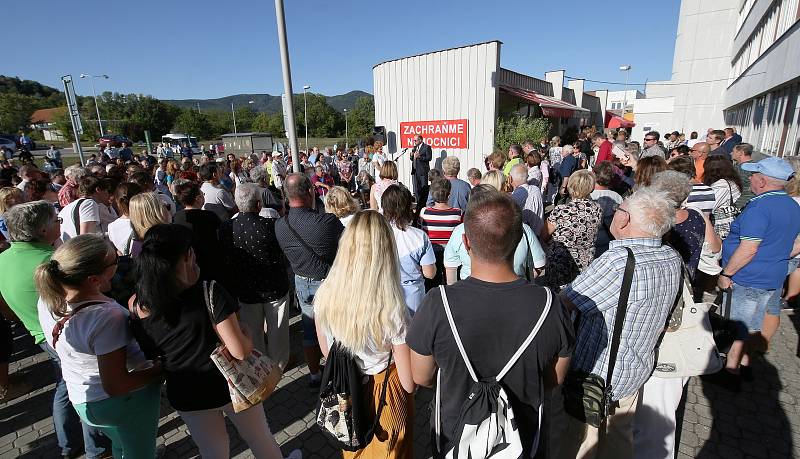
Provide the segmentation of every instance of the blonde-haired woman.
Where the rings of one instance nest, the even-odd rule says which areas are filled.
[[[154,458],[160,406],[160,390],[161,366],[147,361],[129,329],[127,310],[101,292],[107,291],[117,268],[117,253],[112,244],[101,235],[87,234],[73,237],[56,249],[50,261],[37,267],[34,277],[40,296],[38,307],[39,321],[47,336],[53,335],[48,341],[58,354],[69,399],[82,421],[103,431],[112,440],[113,457]]]
[[[359,203],[355,200],[347,189],[341,186],[335,186],[329,190],[325,197],[325,208],[326,212],[336,215],[339,219],[342,225],[346,227],[356,213],[360,208]]]
[[[366,405],[377,413],[384,380],[388,378],[384,407],[380,415],[378,432],[386,432],[375,436],[365,448],[357,452],[343,452],[344,458],[413,458],[413,394],[415,387],[411,373],[410,353],[405,341],[408,319],[403,291],[400,286],[399,263],[392,230],[387,222],[378,212],[368,210],[356,214],[341,237],[336,258],[326,279],[321,285],[314,298],[317,335],[325,358],[335,343],[355,355],[360,368],[369,378],[366,389]],[[364,279],[361,288],[353,290],[341,288],[355,278]]]
[[[396,163],[393,161],[385,161],[380,169],[379,178],[381,179],[371,186],[370,195],[370,209],[383,213],[383,209],[381,199],[383,192],[390,186],[398,184],[398,171]]]
[[[499,191],[507,191],[507,180],[505,175],[502,171],[498,170],[490,170],[483,176],[481,180],[481,184],[485,184],[490,185]]]
[[[587,170],[578,170],[571,175],[567,184],[567,190],[571,199],[568,203],[559,205],[553,209],[541,231],[541,241],[546,242],[545,251],[547,262],[547,270],[539,283],[557,290],[574,280],[580,272],[586,268],[594,258],[595,250],[594,243],[602,220],[603,210],[590,196],[595,184],[594,174]]]
[[[135,194],[130,200],[129,205],[130,221],[133,228],[136,241],[143,241],[146,232],[152,227],[158,224],[167,223],[171,223],[171,217],[168,210],[162,201],[155,192]],[[135,257],[140,250],[140,246],[130,252]]]
[[[10,208],[17,204],[24,202],[24,196],[21,190],[15,187],[4,187],[0,189],[0,242],[9,241],[10,236],[9,235],[8,229],[3,216]]]

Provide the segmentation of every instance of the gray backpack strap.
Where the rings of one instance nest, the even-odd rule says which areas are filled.
[[[547,317],[551,308],[552,296],[550,289],[544,286],[546,292],[547,300],[543,311],[536,323],[533,329],[526,339],[496,377],[494,378],[498,381],[500,381],[514,365],[529,346],[538,333]]]

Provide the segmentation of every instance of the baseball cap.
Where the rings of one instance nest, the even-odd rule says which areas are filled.
[[[774,157],[768,157],[757,162],[746,162],[741,165],[742,169],[750,172],[759,173],[780,180],[789,180],[794,173],[793,169],[789,163],[782,159]]]
[[[282,156],[282,152],[278,151],[276,151],[272,153],[272,157]]]

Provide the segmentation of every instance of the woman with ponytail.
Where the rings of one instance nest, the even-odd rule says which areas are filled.
[[[50,261],[41,264],[33,274],[40,297],[38,307],[39,320],[48,342],[58,354],[70,401],[84,423],[100,428],[111,440],[114,458],[154,458],[159,415],[161,364],[147,361],[128,328],[128,312],[112,299],[100,293],[108,290],[117,265],[116,249],[102,235],[88,234],[71,238],[55,251]]]

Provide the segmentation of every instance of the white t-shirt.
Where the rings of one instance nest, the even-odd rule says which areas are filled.
[[[55,347],[60,360],[63,378],[67,387],[69,399],[73,404],[78,404],[102,400],[110,397],[103,389],[99,372],[97,356],[104,355],[127,346],[127,366],[129,370],[144,366],[147,360],[132,335],[128,326],[129,312],[112,299],[105,303],[89,306],[77,312],[71,319],[67,321]],[[53,345],[51,333],[57,322],[51,314],[46,304],[40,299],[37,305],[40,324],[48,339],[48,344]],[[72,307],[80,305],[76,303]]]
[[[108,237],[114,245],[118,252],[124,255],[129,253],[131,247],[126,247],[131,239],[133,233],[133,229],[130,220],[127,216],[123,216],[108,225]]]
[[[76,223],[73,218],[73,212],[76,205],[79,205],[79,215],[80,223],[93,222],[98,222],[95,232],[101,232],[100,217],[100,211],[98,203],[92,199],[86,198],[81,198],[72,202],[63,208],[58,215],[61,219],[61,240],[64,242],[78,235],[79,227],[76,231]]]
[[[355,352],[355,359],[357,364],[362,372],[367,375],[375,375],[384,371],[387,367],[392,345],[396,345],[405,344],[407,330],[406,323],[396,324],[399,331],[398,335],[390,340],[390,343],[385,343],[379,347],[372,339],[368,340],[367,349],[360,352]],[[329,351],[332,346],[334,338],[329,329],[325,328],[326,339]]]
[[[107,233],[109,225],[114,221],[118,219],[118,216],[115,210],[111,206],[103,204],[98,203],[98,208],[100,219],[100,228],[98,232]]]
[[[201,191],[203,192],[205,202],[202,209],[212,211],[216,213],[220,217],[221,221],[227,221],[230,217],[229,210],[235,209],[235,203],[230,192],[229,192],[218,185],[216,186],[208,182],[204,182],[201,187]]]

